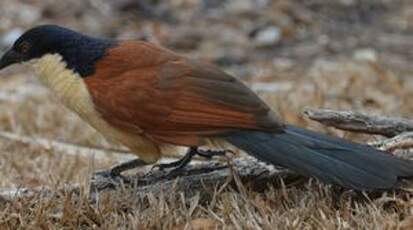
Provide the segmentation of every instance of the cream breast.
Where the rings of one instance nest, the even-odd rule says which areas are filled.
[[[128,134],[117,129],[108,124],[99,114],[96,110],[86,85],[80,75],[71,70],[66,68],[66,64],[61,56],[57,54],[47,54],[40,58],[33,60],[30,63],[34,68],[37,75],[42,84],[51,89],[56,96],[70,109],[75,112],[85,121],[111,141],[120,142],[130,149],[144,160],[151,163],[157,161],[160,156],[160,150],[158,146],[150,141],[146,138],[141,136]]]

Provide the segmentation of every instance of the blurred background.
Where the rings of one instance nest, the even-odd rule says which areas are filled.
[[[340,109],[348,109],[373,113],[406,117],[411,117],[413,113],[413,64],[413,3],[408,0],[290,0],[173,0],[169,1],[145,0],[68,0],[64,1],[46,0],[1,0],[0,5],[0,49],[3,53],[26,29],[42,24],[59,24],[91,35],[119,39],[141,39],[160,44],[188,56],[214,63],[247,83],[287,121],[363,141],[365,137],[325,128],[305,119],[300,112],[306,107]],[[22,136],[39,137],[86,145],[110,146],[103,138],[92,129],[82,123],[78,117],[65,109],[37,82],[31,70],[23,66],[16,66],[1,72],[0,92],[0,130]],[[79,181],[80,177],[87,178],[88,172],[81,174],[71,172],[86,170],[91,159],[55,154],[38,147],[1,140],[1,148],[6,154],[0,154],[1,172],[5,178],[0,181],[0,186],[37,185],[51,183],[50,177],[65,181]],[[100,168],[109,166],[113,161],[95,165]]]
[[[302,112],[305,107],[318,108],[343,109],[393,116],[413,118],[413,2],[409,0],[198,0],[64,0],[0,0],[0,55],[27,29],[42,24],[59,24],[91,35],[119,39],[141,39],[160,44],[188,56],[214,63],[226,71],[240,78],[254,90],[287,121],[296,124],[362,142],[380,137],[351,134],[324,127],[303,117]],[[120,159],[110,155],[87,157],[71,152],[66,148],[59,149],[31,144],[37,137],[77,146],[98,146],[106,148],[122,148],[108,143],[97,133],[64,107],[44,88],[37,81],[32,71],[24,66],[14,66],[0,72],[0,188],[48,186],[54,188],[64,184],[85,183],[96,169],[108,168]],[[311,198],[301,203],[302,193],[295,193],[297,197],[284,207],[288,212],[294,208],[305,221],[319,218],[321,224],[330,220],[313,212],[305,207],[313,207],[326,197],[325,193],[310,193]],[[376,208],[364,207],[352,217],[355,224],[360,220],[372,225],[380,218],[389,220],[391,224],[399,222],[398,214],[383,212]],[[146,212],[146,216],[139,213],[135,217],[158,226],[162,221],[151,216],[166,217],[172,224],[185,222],[186,214],[179,213],[172,217],[153,209]],[[10,206],[0,217],[13,220],[25,210],[25,204],[17,203]],[[327,205],[323,209],[333,221],[330,226],[337,226],[344,223],[333,210]],[[289,226],[296,222],[297,213],[287,217],[281,212],[282,218],[272,218],[278,221],[286,221],[283,226]],[[28,223],[33,220],[33,212],[44,210],[31,201],[38,208],[27,212]],[[285,198],[284,193],[275,198],[269,195],[266,199],[274,200],[273,204]],[[228,217],[227,221],[251,219],[237,214],[236,218]],[[119,220],[126,218],[123,211],[119,211]],[[204,216],[206,211],[197,211],[195,215]],[[224,211],[218,215],[226,216]],[[107,210],[125,210],[111,208]]]

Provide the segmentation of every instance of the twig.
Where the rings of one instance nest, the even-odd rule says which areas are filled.
[[[350,131],[372,134],[377,134],[382,135],[388,137],[392,137],[405,132],[413,131],[413,121],[408,119],[400,118],[395,118],[380,116],[369,115],[361,113],[349,111],[339,111],[324,109],[308,109],[304,111],[305,115],[311,119],[322,123],[328,126],[332,126],[339,129]]]
[[[292,89],[294,86],[295,85],[290,82],[264,82],[266,83],[256,82],[258,83],[253,83],[251,86],[252,89],[257,92],[268,92],[272,93],[279,92],[284,92]]]
[[[370,144],[382,150],[387,151],[393,151],[397,149],[406,149],[413,148],[413,132],[406,132],[391,138],[373,142],[371,143]]]
[[[126,150],[120,149],[107,148],[95,146],[87,146],[60,141],[47,139],[46,138],[26,136],[10,132],[0,131],[0,138],[6,140],[18,142],[29,145],[38,146],[48,150],[54,150],[65,154],[84,157],[86,158],[95,157],[95,159],[104,161],[105,160],[115,159],[119,161],[127,161],[136,158],[137,156]],[[175,153],[165,155],[161,162],[169,162],[175,160],[181,156]]]
[[[48,150],[55,150],[70,155],[88,157],[95,155],[102,160],[109,159],[108,152],[120,160],[128,160],[133,159],[134,155],[126,153],[122,150],[107,149],[101,148],[94,148],[78,145],[73,144],[61,141],[51,140],[39,137],[32,137],[21,135],[15,133],[0,131],[0,138],[12,141],[18,142],[29,145],[38,146]]]
[[[80,187],[77,183],[72,185],[66,185],[63,187],[57,190],[52,190],[54,189],[44,186],[42,186],[34,188],[4,188],[0,189],[0,200],[5,201],[10,201],[23,198],[38,197],[50,197],[54,195],[57,195],[58,193],[63,191],[78,192],[80,191]]]

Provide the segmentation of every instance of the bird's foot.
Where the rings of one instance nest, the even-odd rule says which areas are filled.
[[[91,187],[96,190],[101,190],[107,188],[114,188],[119,187],[126,184],[130,184],[131,180],[121,174],[122,172],[142,166],[146,165],[147,164],[143,161],[139,159],[135,159],[130,161],[124,162],[115,166],[108,170],[99,171],[94,174],[91,181]]]
[[[215,156],[225,156],[227,152],[233,152],[230,150],[204,150],[198,149],[197,155],[201,156],[208,159],[212,159]]]
[[[109,188],[113,189],[129,183],[130,181],[128,178],[113,170],[113,167],[112,169],[99,171],[95,173],[92,177],[91,182],[91,187],[93,190],[97,190],[99,191],[104,189]]]
[[[216,151],[212,150],[201,150],[196,147],[191,147],[185,155],[185,156],[178,160],[173,162],[154,165],[152,169],[158,168],[159,170],[163,170],[171,168],[173,168],[173,170],[169,173],[177,173],[187,166],[195,155],[198,155],[208,159],[212,159],[215,156],[225,156],[225,155],[229,150],[220,150]]]
[[[164,163],[156,164],[152,167],[152,171],[153,170],[157,168],[162,171],[166,169],[172,168],[176,169],[180,169],[184,168],[192,159],[193,155],[194,154],[189,151],[185,154],[185,156],[180,159],[179,160],[168,163]]]

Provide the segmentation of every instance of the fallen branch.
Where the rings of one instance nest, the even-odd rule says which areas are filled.
[[[277,184],[281,177],[286,185],[302,177],[283,169],[275,168],[258,162],[254,159],[249,157],[247,158],[239,158],[232,161],[232,171],[224,163],[214,162],[209,162],[201,164],[190,165],[178,174],[172,175],[165,171],[156,170],[144,172],[140,175],[134,175],[125,177],[127,182],[122,186],[133,188],[133,192],[139,195],[165,193],[175,191],[179,192],[182,191],[189,195],[203,189],[214,189],[215,187],[227,184],[233,186],[233,170],[244,184],[255,190],[264,190],[268,184]],[[62,192],[73,192],[77,193],[81,190],[79,185],[70,185],[58,191],[45,187],[36,188],[4,189],[0,189],[0,197],[4,200],[14,200],[20,198],[28,198],[36,196],[49,197],[57,195]],[[113,181],[109,181],[105,178],[98,177],[91,183],[92,199],[96,198],[103,191],[110,192],[113,187]]]
[[[408,119],[369,115],[361,113],[349,111],[339,111],[324,109],[308,109],[303,112],[306,116],[323,124],[328,126],[332,126],[336,128],[349,131],[365,133],[370,134],[377,134],[382,135],[388,137],[392,137],[400,134],[406,132],[413,131],[413,121]]]
[[[134,176],[128,177],[129,185],[133,185],[138,193],[153,193],[166,192],[172,189],[186,192],[191,191],[198,191],[204,187],[212,187],[218,185],[222,185],[233,178],[232,172],[236,172],[237,176],[245,183],[250,184],[252,189],[263,189],[266,184],[277,182],[281,178],[288,179],[299,177],[285,169],[277,168],[263,164],[251,157],[234,159],[231,163],[233,171],[223,163],[213,161],[201,164],[194,164],[185,168],[178,174],[170,174],[169,171],[158,171],[160,170],[151,171],[140,176]],[[104,190],[109,187],[113,188],[113,185],[104,178],[97,178],[92,184],[92,188],[98,191]]]

